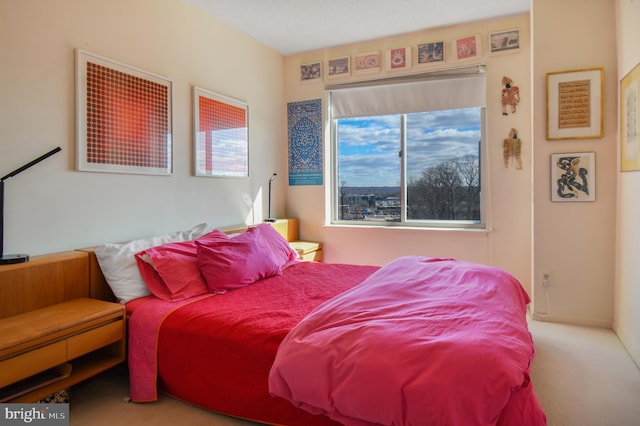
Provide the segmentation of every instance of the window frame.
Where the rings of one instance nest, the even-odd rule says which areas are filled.
[[[479,157],[480,179],[480,221],[464,220],[407,220],[407,183],[406,168],[407,164],[406,145],[406,113],[400,113],[401,117],[400,131],[401,135],[400,146],[400,189],[401,217],[399,222],[387,221],[344,220],[339,218],[340,208],[340,184],[338,180],[338,118],[332,117],[332,107],[331,90],[327,90],[325,95],[328,124],[328,140],[329,150],[328,173],[330,180],[327,197],[328,204],[327,209],[328,224],[333,225],[359,227],[392,227],[431,229],[482,230],[488,230],[488,196],[489,192],[488,147],[486,135],[487,130],[486,105],[479,107],[480,111],[480,145],[478,153]]]

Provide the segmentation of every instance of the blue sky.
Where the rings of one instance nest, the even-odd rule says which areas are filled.
[[[248,130],[245,126],[241,128],[233,128],[211,131],[207,140],[205,132],[198,132],[196,144],[197,158],[199,160],[196,165],[199,172],[206,175],[227,176],[234,176],[238,177],[247,176],[248,170]],[[210,144],[210,153],[213,170],[206,170],[206,144]]]
[[[346,186],[398,186],[400,182],[400,159],[398,155],[400,148],[400,116],[382,116],[374,118],[341,119],[339,129],[339,185],[344,182]],[[409,180],[418,178],[423,170],[446,160],[467,155],[478,155],[478,142],[481,138],[479,108],[447,111],[436,111],[428,113],[409,114],[407,123],[408,141],[408,170]]]

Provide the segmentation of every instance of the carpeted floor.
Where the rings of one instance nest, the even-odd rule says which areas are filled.
[[[613,331],[595,328],[589,328],[535,321],[530,321],[529,326],[533,336],[536,349],[536,357],[533,365],[532,378],[536,393],[547,415],[549,426],[627,426],[640,425],[640,370]]]
[[[536,347],[536,357],[534,361],[532,379],[536,393],[547,415],[549,426],[631,426],[640,424],[640,371],[613,331],[534,321],[530,321],[530,327]],[[119,367],[78,385],[71,390],[70,413],[70,426],[102,426],[171,425],[246,426],[254,423],[218,415],[163,395],[158,402],[145,404],[124,403],[122,399],[128,395],[126,369]]]

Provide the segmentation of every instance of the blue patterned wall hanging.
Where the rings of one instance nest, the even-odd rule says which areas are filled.
[[[288,154],[289,186],[306,185],[323,185],[322,121],[322,108],[321,99],[287,103],[288,127]]]

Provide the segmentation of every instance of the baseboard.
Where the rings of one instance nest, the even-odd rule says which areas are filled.
[[[613,325],[611,321],[588,319],[584,318],[568,317],[563,316],[559,315],[549,314],[541,314],[536,312],[532,312],[530,317],[534,320],[544,322],[550,322],[589,327],[612,329]]]
[[[624,330],[620,330],[616,323],[614,326],[614,331],[633,360],[640,369],[640,347],[634,345],[634,343],[627,333],[626,334]]]

